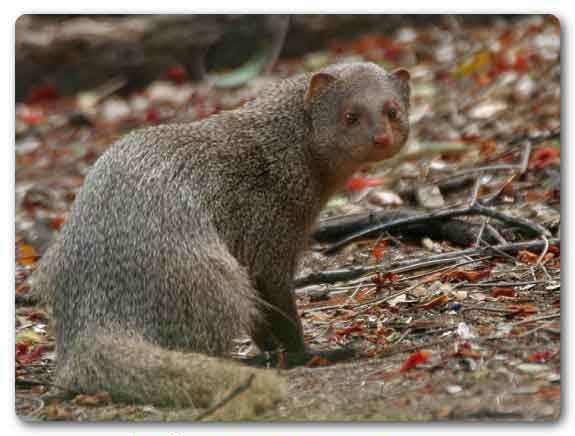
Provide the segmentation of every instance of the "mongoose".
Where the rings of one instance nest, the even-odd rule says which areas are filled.
[[[403,145],[408,137],[409,73],[403,68],[390,73],[373,63],[334,64],[321,70],[281,81],[239,109],[225,111],[198,122],[162,125],[131,132],[102,155],[88,174],[58,238],[40,262],[34,286],[52,305],[56,331],[57,351],[56,384],[81,392],[108,391],[114,399],[159,404],[208,406],[255,372],[253,386],[237,401],[254,413],[281,398],[284,378],[268,370],[252,368],[218,358],[230,350],[233,338],[247,331],[261,350],[305,351],[302,329],[291,288],[296,265],[318,214],[329,198],[361,165],[393,156]]]

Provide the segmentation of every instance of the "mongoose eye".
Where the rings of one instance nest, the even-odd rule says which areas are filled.
[[[358,123],[359,119],[359,117],[356,113],[352,112],[347,112],[345,115],[345,122],[347,126],[352,126]]]
[[[390,121],[396,121],[398,118],[398,112],[396,109],[390,108],[392,109],[389,109],[387,114]]]

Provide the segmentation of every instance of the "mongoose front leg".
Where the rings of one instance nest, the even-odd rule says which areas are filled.
[[[294,352],[305,351],[306,348],[304,343],[302,326],[298,315],[294,297],[290,285],[278,286],[272,280],[272,283],[258,283],[258,290],[261,296],[266,296],[266,303],[262,308],[264,316],[261,322],[257,324],[252,334],[253,339],[259,347],[261,351],[271,351],[280,347],[287,351]],[[272,285],[275,289],[269,289]]]

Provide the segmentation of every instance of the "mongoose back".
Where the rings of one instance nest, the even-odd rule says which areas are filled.
[[[173,405],[207,407],[254,372],[253,386],[238,401],[247,411],[232,416],[245,417],[264,409],[282,397],[284,378],[265,369],[256,370],[218,357],[230,350],[234,338],[247,331],[261,350],[301,351],[306,348],[291,286],[297,262],[319,212],[330,196],[363,164],[392,157],[403,145],[408,136],[409,73],[402,69],[389,73],[371,62],[330,65],[322,70],[281,81],[239,109],[222,112],[202,121],[186,124],[171,124],[134,131],[120,140],[98,159],[86,178],[60,235],[40,262],[34,287],[54,309],[57,348],[56,384],[81,392],[107,391],[117,400]]]

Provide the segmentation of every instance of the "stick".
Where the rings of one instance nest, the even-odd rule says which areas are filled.
[[[463,257],[468,256],[475,256],[500,255],[500,253],[516,252],[522,250],[529,249],[537,249],[545,246],[545,241],[541,240],[528,241],[467,249],[420,258],[407,260],[391,264],[382,268],[396,267],[390,272],[402,272],[411,270],[458,260]],[[321,283],[330,283],[353,280],[382,267],[381,265],[365,267],[356,267],[348,269],[340,269],[313,273],[296,279],[294,283],[296,288]],[[552,239],[548,241],[550,245],[560,245],[560,239]]]
[[[506,215],[502,213],[476,203],[472,205],[450,210],[445,210],[395,220],[385,223],[377,224],[361,230],[333,244],[325,249],[325,254],[332,254],[344,246],[359,239],[365,238],[381,232],[399,228],[415,224],[421,224],[429,221],[440,220],[461,216],[474,215],[484,215],[498,220],[509,225],[518,227],[528,234],[534,236],[539,236],[548,234],[547,230],[539,224],[533,223],[525,219]]]
[[[511,325],[514,327],[532,322],[543,320],[558,318],[560,317],[560,312],[556,312],[551,314],[534,317],[517,322]]]
[[[246,381],[237,387],[228,395],[216,404],[206,410],[195,418],[195,421],[199,421],[203,419],[212,414],[222,407],[234,398],[246,390],[250,387],[256,374],[251,374]]]

